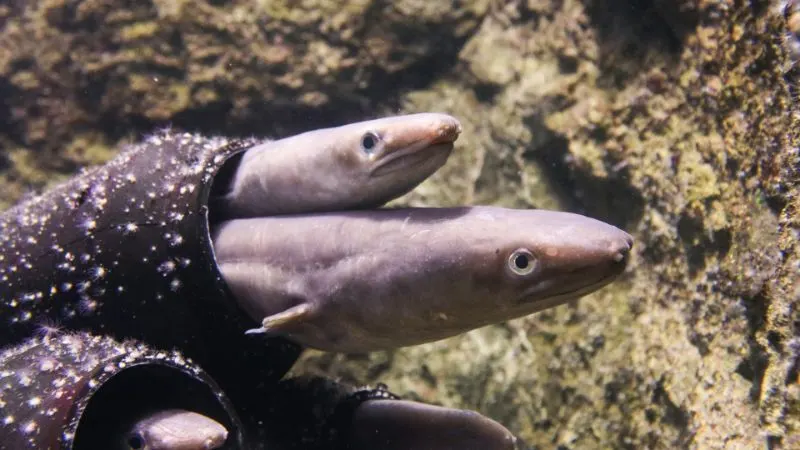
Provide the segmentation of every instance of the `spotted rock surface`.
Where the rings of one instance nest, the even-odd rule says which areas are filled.
[[[127,149],[105,166],[84,171],[69,182],[4,212],[0,219],[0,312],[0,345],[9,347],[41,332],[82,330],[123,340],[133,338],[159,349],[177,349],[198,362],[222,387],[244,417],[259,417],[258,411],[266,406],[254,393],[255,387],[277,381],[296,360],[300,347],[285,340],[246,336],[243,331],[255,325],[230,297],[214,262],[209,232],[207,199],[215,173],[228,157],[252,145],[254,141],[203,137],[197,134],[162,131]]]
[[[201,302],[200,298],[176,294],[203,282],[191,279],[199,274],[213,273],[208,255],[206,208],[203,202],[217,168],[229,155],[246,146],[245,142],[230,143],[221,138],[207,139],[198,135],[159,133],[124,152],[107,165],[86,171],[70,182],[7,211],[0,219],[0,315],[10,323],[2,332],[2,343],[12,343],[33,334],[37,328],[50,325],[69,327],[85,326],[124,338],[145,336],[149,327],[180,330],[176,323],[184,314],[170,315],[169,311],[202,310],[206,308],[178,304],[182,302]],[[161,339],[158,343],[172,346],[189,342],[197,331],[192,330],[176,339]],[[155,293],[138,299],[140,288]],[[49,269],[45,275],[37,276],[42,266]]]
[[[238,419],[224,395],[201,369],[178,352],[155,350],[142,343],[117,341],[107,336],[93,336],[83,333],[63,333],[51,332],[0,352],[0,449],[15,450],[29,449],[36,450],[71,448],[87,449],[93,446],[114,444],[113,440],[124,436],[123,430],[113,427],[153,407],[181,405],[194,408],[209,414],[221,415],[221,419],[229,428],[232,443],[241,439]],[[140,384],[131,384],[128,372],[138,372]],[[114,408],[104,407],[97,402],[105,402]],[[142,397],[148,399],[150,403],[141,402]]]

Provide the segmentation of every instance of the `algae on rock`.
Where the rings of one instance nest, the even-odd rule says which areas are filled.
[[[0,90],[3,94],[0,168],[6,205],[30,186],[42,187],[52,171],[65,175],[81,164],[103,161],[117,143],[164,125],[215,133],[277,135],[400,111],[443,111],[458,115],[466,129],[448,166],[402,201],[412,204],[445,205],[483,203],[568,209],[608,220],[633,232],[636,240],[631,268],[621,281],[579,302],[433,344],[370,355],[330,355],[310,352],[295,370],[322,373],[358,383],[381,381],[410,398],[478,410],[504,423],[535,448],[793,448],[800,433],[800,276],[797,107],[792,98],[797,70],[783,44],[795,37],[780,2],[729,0],[602,2],[591,0],[527,0],[447,2],[447,8],[420,1],[324,1],[138,2],[41,0],[0,7]]]

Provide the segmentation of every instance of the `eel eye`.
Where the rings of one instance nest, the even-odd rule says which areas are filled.
[[[144,437],[139,433],[131,433],[127,438],[127,443],[128,447],[132,450],[144,450],[146,447],[146,443]]]
[[[514,274],[522,276],[528,275],[536,269],[537,265],[537,261],[533,253],[526,249],[522,248],[512,252],[508,259],[507,263],[509,268]]]
[[[365,133],[361,140],[361,146],[364,151],[367,155],[372,155],[377,147],[380,140],[379,136],[374,132],[370,131]]]

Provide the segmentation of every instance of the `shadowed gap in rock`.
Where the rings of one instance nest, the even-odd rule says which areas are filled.
[[[685,2],[666,0],[633,0],[617,2],[582,0],[594,28],[597,32],[599,54],[598,59],[603,79],[615,86],[651,68],[653,57],[677,61],[686,37],[698,25],[700,18],[694,7]]]
[[[539,133],[549,133],[539,141],[543,143],[527,149],[522,156],[546,169],[550,185],[554,187],[561,199],[570,211],[587,215],[623,228],[630,228],[641,220],[644,209],[644,200],[639,192],[631,186],[624,162],[616,161],[603,161],[614,175],[603,179],[598,178],[579,165],[572,163],[570,156],[569,139],[547,128],[542,117],[536,114],[527,119],[528,128]]]

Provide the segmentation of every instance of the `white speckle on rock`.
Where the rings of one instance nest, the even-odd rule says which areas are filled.
[[[158,268],[158,272],[165,276],[170,273],[174,271],[176,267],[176,265],[174,261],[166,261],[161,264],[160,264]]]
[[[176,247],[182,245],[184,241],[183,237],[179,234],[175,234],[169,241],[169,245],[172,247]]]
[[[95,281],[96,281],[106,276],[108,272],[103,266],[95,266],[90,269],[90,277]]]
[[[138,225],[135,223],[131,222],[124,224],[123,233],[126,234],[132,234],[138,231]]]
[[[26,422],[22,428],[23,433],[28,434],[32,434],[38,431],[38,425],[36,421],[31,420],[27,422]]]
[[[40,363],[39,367],[41,371],[45,371],[46,372],[54,370],[56,366],[56,361],[52,359],[43,359]]]
[[[92,298],[86,297],[82,297],[79,303],[78,309],[81,314],[85,316],[90,315],[96,312],[99,306],[98,301]]]

